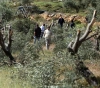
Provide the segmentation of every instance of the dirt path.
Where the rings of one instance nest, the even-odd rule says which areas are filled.
[[[53,51],[54,47],[55,49],[55,44],[51,44],[49,50],[47,51]],[[46,50],[46,46],[43,46],[43,50]]]

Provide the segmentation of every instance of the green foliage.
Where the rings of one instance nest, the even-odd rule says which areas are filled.
[[[80,2],[80,4],[81,8],[86,9],[88,7],[92,0],[79,0]]]
[[[79,12],[80,7],[80,3],[79,0],[76,1],[72,0],[65,0],[64,2],[64,6],[66,9],[70,9],[71,7],[72,11],[74,9],[77,11],[75,12]]]
[[[3,11],[5,12],[2,13],[2,19],[6,21],[10,21],[13,17],[13,14],[11,10],[7,9]]]
[[[14,31],[13,39],[14,41],[12,43],[12,51],[15,53],[20,51],[24,48],[26,41],[27,43],[26,38],[26,34],[22,33],[23,32],[18,32]]]
[[[26,22],[30,22],[28,24],[26,23],[28,25],[26,25],[22,22],[25,20],[16,20],[13,22],[14,24],[12,27],[14,31],[13,38],[14,41],[12,43],[12,47],[13,53],[17,53],[18,51],[18,53],[24,48],[26,43],[31,41],[33,38],[34,31],[34,27],[36,23],[32,22],[28,20],[29,21],[24,21]],[[26,29],[23,28],[27,27],[28,28],[26,33]],[[26,27],[23,27],[24,26]],[[22,30],[21,31],[21,29],[22,29]]]
[[[21,69],[16,66],[12,67],[14,66],[10,67],[6,65],[2,66],[1,66],[0,69],[0,74],[1,72],[0,76],[1,82],[0,81],[0,86],[6,88],[25,88],[23,87],[28,88],[32,88],[32,87],[28,81],[26,79],[26,81],[24,80],[20,80],[18,77],[18,69]]]
[[[5,55],[5,54],[1,48],[0,50],[0,63],[4,63],[5,62],[9,60],[10,59],[6,56]],[[1,65],[2,64],[0,64],[0,65]]]
[[[81,83],[74,81],[75,79],[80,78],[79,80],[82,80],[82,77],[78,74],[77,76],[76,67],[75,69],[78,58],[76,54],[76,56],[69,55],[71,54],[66,50],[69,43],[71,41],[74,39],[75,39],[77,29],[72,29],[68,28],[67,30],[63,29],[60,28],[56,26],[57,27],[52,27],[52,30],[55,36],[58,40],[55,44],[56,44],[54,51],[54,54],[48,58],[44,54],[44,57],[48,59],[44,60],[45,59],[41,57],[41,54],[42,46],[41,42],[34,45],[26,39],[31,34],[32,30],[32,24],[30,28],[30,29],[27,34],[26,34],[22,32],[15,32],[16,39],[15,37],[13,43],[14,44],[12,48],[12,49],[15,47],[15,50],[19,50],[17,49],[19,46],[20,50],[19,54],[17,58],[19,60],[23,66],[21,68],[19,64],[18,75],[18,79],[26,81],[26,80],[31,84],[29,85],[34,85],[34,88],[40,88],[51,87],[66,88],[64,87],[73,88],[81,88],[79,87],[88,88],[92,88],[88,85],[85,85]],[[82,45],[79,49],[78,55],[79,53],[80,57],[80,60],[84,61],[86,59],[93,59],[99,57],[100,57],[100,56],[92,51],[91,52],[91,48],[93,48],[92,42],[89,41],[82,44]],[[58,33],[60,35],[58,36],[64,37],[61,39],[57,37]],[[59,80],[58,80],[61,76],[63,76],[65,77]],[[84,32],[85,30],[82,30],[82,34]],[[16,46],[14,46],[15,44]],[[64,27],[65,29],[65,26]]]
[[[51,11],[50,7],[51,8],[52,8],[52,4],[48,3],[44,4],[44,6],[46,11]]]
[[[32,0],[22,0],[22,4],[25,5],[26,4],[30,4]]]
[[[93,41],[91,40],[87,40],[89,41],[84,42],[81,47],[80,46],[79,52],[78,52],[81,57],[82,60],[91,59],[91,60],[96,59],[100,59],[98,58],[100,55],[92,48],[94,48]],[[87,52],[89,53],[84,53]]]
[[[89,7],[88,5],[88,12],[87,16],[90,20],[93,13],[93,10],[97,10],[97,14],[96,17],[99,22],[100,18],[100,15],[99,17],[100,13],[100,0],[92,0],[90,3]]]
[[[65,0],[64,2],[64,6],[66,9],[66,11],[73,12],[75,9],[77,13],[78,12],[80,11],[78,10],[85,10],[86,12],[86,8],[89,8],[89,10],[93,10],[92,11],[92,13],[95,8],[97,11],[97,20],[99,18],[100,20],[100,15],[99,17],[100,13],[100,3],[99,5],[100,1],[100,0],[75,0],[77,1],[73,0]],[[89,14],[87,16],[90,21],[91,18],[91,13],[87,13]],[[89,11],[89,12],[90,12],[91,11]]]
[[[52,11],[56,12],[61,11],[63,12],[63,6],[60,4],[57,5],[52,7]]]
[[[36,6],[38,6],[41,10],[53,12],[63,12],[63,7],[62,2],[57,2],[45,1],[37,1],[39,2],[34,2]]]
[[[30,28],[31,27],[33,27],[31,26],[36,24],[36,23],[27,18],[23,19],[19,19],[15,21],[17,22],[15,22],[13,28],[19,32],[22,32],[26,34],[29,32]]]
[[[30,44],[27,42],[24,47],[21,51],[19,55],[19,60],[20,60],[22,64],[27,65],[31,65],[33,61],[34,62],[37,61],[39,57],[39,55],[37,51],[37,49],[34,45],[33,47],[33,44]]]
[[[2,14],[2,18],[4,22],[9,21],[13,18],[13,12],[11,8],[8,7],[10,6],[6,4],[8,3],[1,3],[0,6],[0,10]]]
[[[96,8],[97,12],[97,17],[100,22],[100,0],[96,0],[96,7],[94,6]]]
[[[92,18],[93,12],[93,11],[96,9],[92,7],[88,7],[88,12],[86,16],[88,20],[89,23],[91,19]]]
[[[51,8],[52,5],[48,3],[44,5],[46,8]]]
[[[69,63],[68,64],[69,60],[72,60],[68,58],[66,61],[65,57],[66,59],[65,54],[64,52],[63,55],[62,59],[58,58],[59,57],[52,58],[52,57],[48,59],[51,59],[46,61],[38,60],[29,62],[31,63],[26,64],[24,68],[18,70],[20,71],[19,75],[20,73],[20,79],[22,76],[22,79],[27,79],[25,80],[29,79],[30,83],[36,87],[37,88],[41,87],[44,88],[45,86],[49,87],[47,86],[57,86],[63,88],[65,87],[63,86],[68,86],[66,82],[69,82],[69,85],[72,86],[71,84],[73,81],[74,80],[70,78],[75,76],[74,71],[72,72],[70,71],[66,73],[65,74],[66,74],[66,78],[64,79],[67,79],[62,82],[63,83],[56,82],[57,76],[59,79],[59,75],[61,74],[65,75],[64,74],[64,73],[60,73],[58,75],[57,71],[59,72],[60,70],[63,71],[61,67],[65,66],[67,61],[68,65]],[[64,69],[68,71],[65,67]]]
[[[92,6],[96,7],[97,6],[96,3],[97,5],[96,0],[95,1],[93,0],[75,0],[77,1],[73,0],[65,0],[64,2],[64,6],[68,11],[71,10],[76,10],[76,12],[80,12],[78,11],[84,9],[84,10],[92,5]],[[90,6],[90,4],[91,4],[91,5]]]
[[[73,56],[67,51],[67,47],[70,42],[75,39],[76,35],[77,29],[81,29],[81,33],[80,37],[84,32],[86,30],[78,26],[72,29],[68,27],[67,29],[65,24],[62,30],[58,25],[54,27],[51,27],[53,33],[52,40],[55,47],[53,51],[47,51],[43,49],[42,50],[44,42],[42,38],[41,41],[43,42],[36,43],[38,44],[33,44],[33,39],[31,39],[33,35],[34,29],[34,27],[36,23],[27,18],[23,19],[17,19],[12,22],[13,34],[12,39],[15,41],[12,41],[12,53],[14,56],[15,58],[17,55],[17,60],[22,63],[14,65],[17,67],[18,66],[19,67],[17,76],[16,77],[23,81],[23,80],[27,80],[33,87],[34,84],[34,88],[44,88],[48,87],[61,88],[92,88],[88,85],[84,85],[81,83],[75,82],[73,81],[79,77],[80,77],[80,81],[83,78],[79,75],[77,75],[76,69],[75,67],[78,60],[78,59],[77,55]],[[93,47],[92,41],[86,41],[85,43],[84,41],[79,49],[78,53],[80,57],[80,60],[85,61],[83,60],[91,59],[91,60],[95,59],[99,59],[100,55],[98,54],[93,50],[92,51]],[[76,0],[78,1],[70,0],[66,0],[63,2],[68,4],[66,5],[65,3],[64,6],[70,10],[69,8],[71,8],[73,10],[79,11],[80,9],[87,8],[90,3],[92,3],[91,5],[95,8],[99,8],[96,2],[88,2],[91,0]],[[56,11],[63,8],[61,4],[52,3],[54,4],[54,7],[51,3],[53,2],[50,3],[47,3],[43,4],[44,8],[47,10],[52,11]],[[32,9],[32,12],[38,12],[39,9],[37,5],[36,6],[34,5]],[[0,55],[0,60],[5,59],[7,59],[7,57],[4,57],[4,54],[1,50]],[[42,18],[36,14],[34,17],[36,21],[40,21]],[[23,3],[24,4],[30,3],[30,1],[28,0],[24,0]],[[90,18],[91,18],[90,13],[93,12],[93,9],[89,8],[91,9],[89,13]],[[75,21],[76,24],[80,25],[80,23],[79,21]],[[1,10],[6,11],[4,8],[7,5],[3,5],[3,9]],[[47,55],[51,52],[54,53],[51,55]],[[7,17],[3,17],[7,19],[10,18],[8,21],[11,19],[10,17],[6,18]],[[8,13],[6,14],[10,13],[7,8]],[[60,77],[64,77],[65,78],[60,78]],[[48,52],[48,54],[46,53],[44,52]]]
[[[56,44],[56,48],[55,46],[54,51],[56,53],[59,51],[63,51],[61,50],[66,49],[66,43],[64,41],[60,42],[62,41],[58,41]]]
[[[75,23],[76,24],[81,24],[81,22],[76,20]]]
[[[91,0],[91,5],[94,7],[98,6],[97,5],[97,0]]]
[[[39,13],[40,11],[39,7],[35,5],[33,5],[31,11],[29,12],[34,13]]]

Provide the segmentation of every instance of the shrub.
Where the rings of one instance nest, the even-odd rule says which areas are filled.
[[[31,13],[40,13],[41,11],[38,6],[35,5],[34,4],[30,10]]]
[[[24,4],[30,4],[32,0],[22,0],[22,4],[26,5]]]
[[[79,12],[79,10],[84,9],[86,9],[89,5],[91,1],[92,0],[76,0],[78,1],[72,0],[65,0],[64,3],[64,7],[67,9],[72,10],[76,10],[76,12]]]
[[[13,13],[11,9],[7,8],[3,8],[2,15],[2,20],[5,21],[10,21],[13,17]]]
[[[53,7],[52,6],[52,11],[55,11],[53,12],[58,11],[62,11],[63,6],[59,4],[57,5]]]
[[[50,11],[52,10],[49,8],[52,8],[52,5],[48,3],[47,3],[44,5],[45,9],[45,10]]]
[[[52,5],[48,3],[44,5],[44,7],[49,8],[53,7],[52,6]]]
[[[20,19],[16,20],[16,21],[13,27],[15,27],[13,28],[19,32],[22,32],[26,34],[28,33],[31,25],[32,24],[36,25],[34,24],[36,23],[27,18],[23,19]]]

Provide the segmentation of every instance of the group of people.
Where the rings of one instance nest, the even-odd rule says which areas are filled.
[[[38,41],[39,43],[40,38],[44,37],[45,39],[46,49],[49,49],[51,38],[52,33],[50,29],[50,26],[49,26],[46,28],[44,23],[43,25],[39,27],[39,25],[37,24],[35,29],[34,32],[34,44]],[[63,17],[62,16],[61,14],[58,20],[58,23],[62,29],[64,22],[65,24],[65,21]],[[70,26],[71,28],[75,27],[75,24],[73,20],[74,20],[74,17],[71,21]]]
[[[37,40],[39,43],[40,38],[44,37],[45,38],[46,48],[48,50],[50,45],[51,37],[52,34],[50,30],[50,26],[49,25],[46,29],[45,26],[45,24],[43,24],[40,28],[38,24],[37,24],[35,29],[34,32],[34,44],[35,44]]]
[[[65,24],[65,21],[63,17],[62,16],[61,14],[58,20],[58,23],[62,29],[64,22]],[[74,16],[68,25],[72,28],[76,27],[75,26],[74,20],[76,16]]]

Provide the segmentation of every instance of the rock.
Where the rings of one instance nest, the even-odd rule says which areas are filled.
[[[41,16],[45,19],[47,19],[49,17],[49,13],[47,12],[45,12],[42,14],[39,15]]]
[[[62,16],[65,20],[65,22],[70,22],[74,16],[76,18],[73,20],[78,21],[83,24],[86,24],[86,21],[85,16],[84,16],[77,14],[63,13],[58,13],[60,12],[56,13],[55,12],[51,13],[46,11],[44,13],[40,14],[39,15],[43,18],[45,19],[43,20],[50,21],[54,20],[54,21],[58,20],[59,16],[62,15]],[[94,24],[95,26],[99,26],[100,24],[100,22],[95,22]],[[34,16],[32,16],[31,19],[34,19]]]

